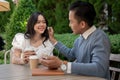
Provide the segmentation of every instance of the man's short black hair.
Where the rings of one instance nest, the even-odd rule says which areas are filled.
[[[95,17],[96,17],[96,13],[93,5],[88,2],[81,1],[77,1],[73,3],[70,5],[69,11],[70,10],[71,11],[75,11],[75,17],[78,21],[79,23],[81,20],[85,20],[83,21],[87,22],[87,24],[91,27],[93,25]]]

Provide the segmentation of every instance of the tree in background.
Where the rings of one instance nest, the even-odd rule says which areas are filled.
[[[0,12],[0,33],[6,32],[5,31],[5,27],[6,25],[9,21],[10,16],[13,12],[15,6],[11,0],[5,0],[9,2],[10,6],[10,11],[6,11]],[[2,35],[1,34],[1,36],[2,36]]]
[[[97,16],[96,17],[96,22],[95,22],[97,27],[100,29],[104,30],[105,31],[109,30],[108,29],[107,20],[108,16],[108,12],[107,7],[108,9],[107,2],[104,0],[97,0],[99,1],[94,1],[94,4],[93,2],[96,12]],[[92,1],[94,0],[90,0]]]
[[[49,26],[52,26],[54,29],[56,33],[61,33],[59,34],[64,33],[70,33],[71,31],[70,27],[69,29],[68,13],[68,9],[69,5],[73,0],[50,0],[52,1],[46,0],[36,0],[36,5],[38,10],[42,11],[46,16],[48,18]]]
[[[21,32],[25,32],[25,29],[27,20],[32,13],[32,12],[36,11],[36,8],[32,1],[33,0],[19,0],[18,5],[16,6],[14,11],[11,16],[10,21],[5,27],[6,29],[6,33],[5,31],[6,37],[6,43],[7,41],[6,45],[7,43],[6,48],[10,48],[11,47],[11,43],[13,38],[15,34]]]
[[[67,33],[71,32],[70,28],[67,26],[69,26],[68,23],[69,25],[68,16],[68,8],[71,2],[73,2],[76,0],[50,0],[52,1],[46,0],[35,0],[36,2],[37,9],[41,11],[46,15],[48,19],[50,24],[49,25],[54,27],[56,33]],[[119,24],[120,19],[118,14],[120,13],[119,6],[120,8],[120,1],[116,0],[111,0],[113,1],[109,0],[83,0],[81,1],[85,1],[89,2],[94,5],[95,9],[97,14],[95,22],[95,25],[101,29],[108,31],[110,34],[114,32],[119,33],[120,33],[120,30],[118,26],[120,23]],[[111,11],[110,9],[111,7]]]
[[[108,15],[109,13],[108,18],[108,25],[110,29],[110,32],[113,34],[117,33],[115,34],[120,33],[120,26],[119,28],[120,22],[120,1],[118,0],[107,0],[108,6]]]
[[[76,0],[45,0],[18,0],[20,1],[18,5],[16,6],[14,11],[10,18],[10,22],[5,26],[6,30],[6,34],[7,34],[6,38],[7,46],[11,45],[11,42],[14,35],[18,32],[25,32],[26,22],[28,18],[31,13],[37,10],[43,12],[47,18],[49,23],[49,26],[53,26],[55,33],[61,33],[59,34],[66,33],[70,33],[71,31],[71,29],[69,27],[68,13],[68,9],[70,4]],[[88,0],[84,0],[82,1],[87,1],[93,4],[97,13],[96,19],[95,21],[95,25],[96,25],[102,21],[106,16],[104,16],[102,15],[104,11],[104,5],[107,4],[108,6],[108,19],[105,20],[105,22],[108,26],[110,32],[108,33],[120,33],[120,27],[117,25],[120,25],[120,15],[119,17],[120,11],[120,1],[116,0]],[[103,18],[100,17],[103,16]]]
[[[36,2],[35,1],[36,5],[35,3],[37,10],[38,10],[44,13],[44,14],[48,20],[49,24],[49,26],[54,26],[55,22],[56,24],[55,16],[55,12],[56,0],[50,0],[52,1],[46,0],[35,0]]]
[[[119,28],[120,22],[120,7],[119,9],[120,5],[120,1],[118,0],[84,0],[82,1],[87,1],[93,4],[95,8],[97,14],[96,18],[95,23],[98,27],[101,27],[101,29],[106,30],[107,30],[108,33],[113,34],[119,34],[120,32],[120,26]],[[105,28],[102,28],[103,27]]]

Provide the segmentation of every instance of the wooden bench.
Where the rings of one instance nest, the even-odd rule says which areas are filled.
[[[120,54],[110,54],[110,67],[109,67],[111,75],[111,80],[120,80]],[[113,65],[113,63],[114,63],[114,64]]]

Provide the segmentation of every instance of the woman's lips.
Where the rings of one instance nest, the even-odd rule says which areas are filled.
[[[46,30],[43,28],[37,28],[41,31]]]

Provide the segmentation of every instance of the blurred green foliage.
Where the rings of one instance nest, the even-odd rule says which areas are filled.
[[[109,36],[111,43],[111,53],[113,53],[120,54],[120,34],[114,34],[116,35],[111,35]]]
[[[11,46],[11,42],[13,38],[16,33],[21,32],[21,33],[25,32],[26,28],[27,21],[29,17],[32,13],[36,11],[35,5],[33,4],[32,0],[19,0],[18,6],[17,4],[16,6],[13,13],[12,14],[10,18],[10,22],[6,24],[8,25],[5,26],[6,32],[5,31],[6,37],[5,36],[6,43],[6,49],[9,49]]]
[[[5,27],[7,23],[9,23],[10,16],[13,12],[15,6],[12,1],[13,0],[5,0],[9,2],[10,6],[10,11],[1,11],[0,14],[0,33],[4,33],[5,31]],[[1,36],[2,36],[2,35],[1,34]]]

